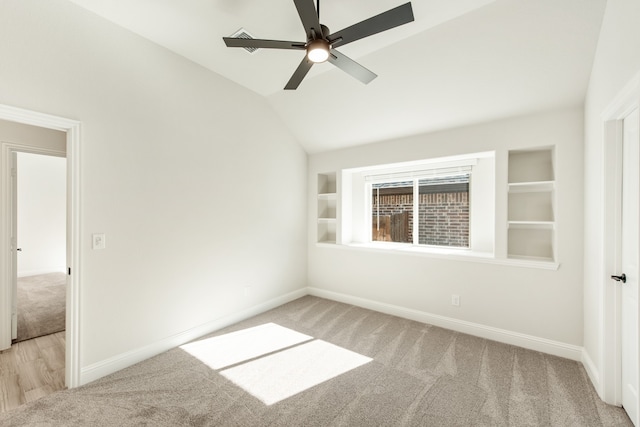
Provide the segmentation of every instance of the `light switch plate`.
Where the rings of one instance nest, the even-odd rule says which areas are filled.
[[[105,249],[106,245],[105,234],[93,234],[92,237],[92,249]]]

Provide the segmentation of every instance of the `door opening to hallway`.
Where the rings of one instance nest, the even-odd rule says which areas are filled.
[[[15,303],[15,326],[14,343],[63,331],[65,327],[66,297],[66,158],[46,155],[19,152],[14,155],[15,185],[15,196],[16,264],[16,282],[14,287]]]
[[[0,250],[2,269],[0,277],[0,293],[2,293],[0,342],[0,369],[3,373],[0,413],[67,387],[68,382],[68,335],[65,331],[67,312],[68,281],[67,268],[69,257],[68,239],[69,223],[68,192],[69,185],[67,161],[68,132],[58,125],[52,130],[51,116],[43,117],[39,114],[0,105],[1,196],[2,224],[0,231],[2,246]],[[22,121],[32,114],[35,121],[49,121],[42,127],[9,120],[15,115]]]

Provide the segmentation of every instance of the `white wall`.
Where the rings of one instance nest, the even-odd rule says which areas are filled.
[[[603,135],[603,120],[600,116],[623,88],[640,70],[640,3],[636,0],[609,0],[607,4],[585,104],[585,242],[584,255],[585,259],[584,310],[584,348],[593,363],[596,377],[604,370],[602,354],[605,350],[603,342],[603,304],[605,290],[614,286],[607,276],[615,273],[613,266],[606,264],[607,236],[604,228],[605,220],[605,209],[612,209],[605,202],[606,195],[604,188],[605,181],[611,177],[605,175],[605,149]],[[596,387],[602,396],[602,390],[596,380]]]
[[[81,121],[81,209],[80,344],[82,367],[87,370],[221,318],[306,287],[306,155],[262,98],[215,74],[106,21],[66,1],[10,0],[0,2],[0,104],[11,105]],[[106,233],[106,250],[91,250],[91,233]]]
[[[581,106],[542,114],[511,119],[348,149],[311,155],[309,159],[309,286],[316,289],[392,305],[407,309],[542,338],[571,346],[581,346],[583,341],[582,237],[583,113]],[[505,254],[507,210],[507,150],[556,145],[556,174],[557,202],[556,211],[559,269],[555,271],[439,258],[422,255],[381,252],[341,246],[315,244],[315,174],[348,168],[496,150],[496,253],[500,256]],[[451,294],[460,294],[461,304],[458,308],[451,305]]]
[[[18,256],[17,276],[20,277],[59,271],[65,271],[66,261],[66,159],[59,157],[22,153],[17,154],[18,169],[17,176],[18,247],[22,249]]]

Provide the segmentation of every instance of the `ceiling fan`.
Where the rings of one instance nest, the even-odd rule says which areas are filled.
[[[414,21],[411,3],[407,3],[392,9],[331,34],[325,25],[320,24],[319,20],[320,0],[317,0],[317,8],[312,0],[293,0],[299,15],[306,34],[307,41],[303,42],[225,37],[223,39],[228,47],[259,48],[306,50],[306,55],[286,85],[284,90],[295,90],[310,70],[314,63],[329,62],[365,84],[373,80],[377,75],[335,49],[336,48],[366,37]]]

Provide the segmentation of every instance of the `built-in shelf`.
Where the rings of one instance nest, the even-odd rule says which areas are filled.
[[[334,221],[332,222],[318,222],[318,236],[317,241],[320,243],[336,243],[336,222]]]
[[[336,240],[337,212],[337,191],[336,172],[318,174],[317,181],[317,243],[335,244]]]
[[[317,219],[318,223],[334,223],[336,222],[336,218],[319,218]]]
[[[317,195],[317,196],[319,200],[324,199],[330,200],[331,199],[336,199],[336,193],[321,193]]]
[[[509,193],[519,193],[542,192],[550,192],[554,191],[555,187],[555,181],[539,181],[535,182],[528,182],[508,183]]]
[[[317,193],[318,195],[325,194],[335,194],[337,191],[336,175],[335,171],[330,173],[324,173],[318,174],[318,182]]]
[[[508,180],[509,184],[520,183],[548,182],[555,180],[553,152],[553,147],[551,147],[509,151]]]
[[[534,229],[540,229],[553,230],[555,227],[555,221],[509,221],[508,224],[509,228]]]
[[[534,262],[545,263],[550,263],[554,261],[553,258],[548,257],[544,257],[526,256],[511,255],[509,259]]]
[[[317,242],[317,245],[321,245],[319,246],[325,245],[330,246],[334,246],[336,245],[336,241],[334,240],[324,240],[326,241]]]
[[[508,257],[515,260],[520,260],[544,262],[554,262],[556,251],[555,192],[554,149],[549,147],[524,150],[509,151],[508,178]]]

